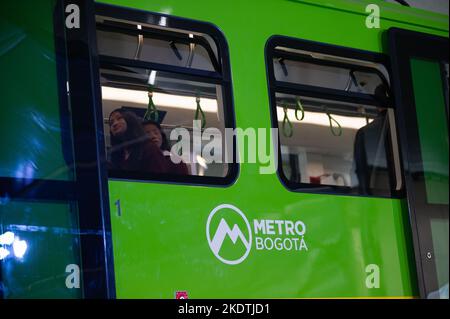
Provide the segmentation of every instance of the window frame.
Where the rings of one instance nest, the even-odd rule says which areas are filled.
[[[215,42],[218,53],[218,64],[219,68],[214,71],[208,71],[151,62],[99,55],[96,51],[99,66],[110,63],[140,68],[145,68],[163,72],[180,74],[192,79],[205,82],[206,80],[221,86],[223,103],[224,128],[236,128],[229,52],[229,48],[225,36],[219,28],[210,22],[205,22],[159,13],[99,3],[95,3],[95,15],[130,21],[138,23],[159,25],[155,22],[164,17],[167,22],[166,27],[206,34]],[[235,183],[239,174],[239,164],[237,160],[237,142],[234,135],[232,141],[227,142],[232,144],[233,155],[231,163],[226,163],[228,171],[225,177],[212,176],[157,174],[135,171],[126,171],[114,169],[108,169],[108,180],[128,180],[144,182],[156,182],[166,184],[176,184],[189,185],[229,187]],[[206,42],[200,41],[210,55],[213,51]],[[170,30],[163,30],[164,33],[170,36],[175,36]],[[215,69],[215,63],[212,59],[212,63]]]
[[[280,93],[332,100],[342,102],[360,103],[364,105],[380,106],[373,95],[348,92],[322,87],[290,83],[276,80],[273,60],[279,56],[275,54],[275,48],[280,46],[292,49],[331,55],[343,58],[355,59],[383,65],[389,74],[391,74],[388,55],[379,53],[329,44],[279,35],[273,35],[267,41],[265,47],[265,59],[271,121],[272,128],[279,130],[277,114],[276,93]],[[404,198],[404,180],[400,144],[397,137],[398,152],[399,156],[398,160],[401,179],[401,188],[396,190],[396,167],[393,163],[394,157],[391,133],[389,129],[387,138],[386,153],[389,158],[387,162],[390,179],[390,195],[355,193],[353,188],[347,186],[327,185],[291,182],[286,177],[283,171],[280,137],[278,135],[278,160],[277,175],[282,185],[290,191],[301,193],[307,193],[337,195],[341,195],[357,197],[386,198]],[[352,65],[352,63],[328,61],[317,59],[316,65],[339,66]],[[395,106],[392,93],[392,82],[388,87],[391,100],[390,105],[381,105],[387,109],[393,109],[395,114]],[[307,57],[298,59],[302,61],[310,62],[316,59]],[[362,66],[361,69],[369,69],[371,68]],[[382,82],[387,81],[382,75]],[[381,73],[374,69],[374,73]],[[398,128],[396,132],[398,137]]]
[[[448,212],[448,204],[430,204],[427,200],[427,193],[424,176],[424,171],[421,140],[420,142],[418,115],[416,109],[416,103],[411,62],[413,58],[437,62],[448,62],[448,38],[410,30],[393,27],[387,31],[388,46],[391,53],[390,59],[393,71],[392,76],[395,82],[393,88],[398,109],[398,123],[399,137],[403,145],[404,171],[406,192],[405,196],[408,204],[409,220],[412,230],[411,234],[414,252],[415,264],[417,272],[417,280],[420,297],[425,298],[432,292],[440,289],[437,277],[437,264],[432,236],[431,219],[442,216],[442,212]],[[427,252],[431,252],[431,258],[427,257]],[[448,127],[448,112],[447,114],[447,129]],[[441,91],[445,93],[445,87]]]
[[[162,30],[155,31],[144,28],[140,30],[130,28],[125,26],[118,25],[102,25],[98,23],[96,25],[96,30],[107,32],[112,32],[131,36],[135,36],[142,35],[144,39],[153,39],[165,41],[169,42],[176,41],[177,43],[186,44],[194,43],[203,47],[207,53],[215,72],[221,72],[221,66],[218,62],[221,60],[220,51],[217,58],[213,50],[210,45],[205,38],[201,37],[195,37],[189,40],[184,37],[180,36],[180,34],[174,31]]]

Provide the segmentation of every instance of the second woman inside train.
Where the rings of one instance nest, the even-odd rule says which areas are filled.
[[[189,170],[187,165],[183,162],[179,156],[171,152],[167,138],[161,127],[159,123],[152,121],[145,121],[143,125],[144,130],[148,137],[150,141],[156,145],[160,150],[164,156],[166,160],[168,167],[168,171],[173,174],[185,175],[189,175]]]

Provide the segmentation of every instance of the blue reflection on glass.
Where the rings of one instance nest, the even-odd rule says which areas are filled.
[[[28,110],[30,111],[31,117],[34,123],[41,128],[44,132],[50,131],[54,131],[59,132],[60,128],[59,124],[57,122],[49,120],[49,119],[44,116],[44,114],[39,113],[36,109],[32,108]]]
[[[8,231],[1,235],[0,236],[0,245],[11,245],[14,241],[15,236],[13,232]]]
[[[16,237],[13,243],[13,248],[14,254],[16,258],[23,258],[28,248],[28,245],[26,241],[24,240],[20,240],[20,238],[18,237]]]
[[[25,161],[27,162],[23,162],[19,163],[14,175],[16,178],[21,179],[33,179],[35,175],[36,169],[36,164],[32,161]]]
[[[28,245],[26,241],[21,239],[12,232],[8,231],[1,235],[0,236],[0,261],[11,255],[11,247],[14,254],[14,256],[19,259],[22,259],[26,253],[28,249]]]
[[[4,196],[0,196],[0,205],[7,205],[10,201],[10,197],[8,193],[7,192]]]
[[[0,247],[0,260],[2,260],[7,257],[10,253],[9,250],[3,247]]]
[[[15,172],[14,176],[19,179],[22,179],[24,175],[23,165],[21,162],[18,166],[18,167]]]

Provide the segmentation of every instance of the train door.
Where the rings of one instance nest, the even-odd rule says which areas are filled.
[[[448,143],[448,75],[449,70],[448,57],[448,39],[394,28],[388,31],[390,53],[394,78],[395,96],[398,109],[397,115],[399,127],[405,173],[406,190],[413,236],[419,287],[422,298],[448,298],[449,242],[449,175],[448,166],[449,162]]]
[[[161,271],[172,279],[186,245],[180,245],[180,239],[189,242],[193,224],[203,226],[203,220],[194,218],[201,192],[234,184],[238,174],[234,137],[225,145],[225,128],[235,128],[231,94],[231,75],[227,45],[220,30],[210,24],[95,3],[91,0],[46,0],[34,14],[26,2],[16,8],[13,2],[2,4],[0,16],[5,36],[0,39],[0,64],[5,72],[3,87],[11,88],[2,98],[2,118],[11,118],[10,125],[2,127],[2,145],[13,144],[10,154],[0,156],[0,297],[57,297],[114,298],[117,286],[118,297],[137,296],[170,297],[174,291],[163,293],[153,286],[140,288],[128,283],[130,272],[139,273],[139,281],[158,280]],[[114,155],[120,148],[110,133],[110,113],[118,109],[141,126],[144,119],[151,129],[160,128],[161,153],[173,159],[173,171],[161,172],[146,170],[147,166],[135,156],[139,152],[130,146],[140,142],[145,128],[138,129],[126,152],[142,166],[117,167]],[[179,148],[172,152],[169,144],[172,131],[180,138]],[[204,148],[197,148],[196,138],[202,139]],[[36,82],[36,74],[48,76]],[[169,253],[172,245],[181,251]],[[146,145],[154,142],[145,135]],[[201,189],[185,185],[203,185]],[[176,166],[177,159],[186,163]],[[181,279],[190,279],[179,272]]]
[[[189,247],[198,247],[198,239],[191,236],[195,229],[205,229],[197,210],[208,202],[207,193],[231,185],[237,177],[237,165],[235,160],[229,162],[236,152],[228,153],[228,149],[234,149],[234,137],[228,140],[232,143],[225,148],[225,128],[234,128],[234,118],[231,95],[231,77],[227,45],[221,32],[210,24],[160,14],[96,3],[95,22],[101,94],[101,110],[103,115],[105,138],[105,148],[108,155],[108,178],[117,298],[141,297],[170,298],[179,290],[187,289],[189,279],[180,268],[193,267],[194,263],[189,261],[192,252]],[[165,165],[156,167],[156,153],[163,153]],[[207,145],[224,145],[207,149]],[[160,169],[167,164],[167,170]],[[154,156],[147,156],[151,151]]]
[[[96,98],[94,66],[90,50],[92,38],[87,32],[93,16],[93,1],[76,1],[45,0],[36,5],[33,1],[2,2],[0,6],[0,59],[2,95],[0,112],[2,119],[0,143],[4,149],[0,157],[0,298],[103,298],[114,297],[115,292],[111,266],[108,225],[107,182],[102,163],[102,140],[97,133],[98,122],[101,118],[96,112]]]

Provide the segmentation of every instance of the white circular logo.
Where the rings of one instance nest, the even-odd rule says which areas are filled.
[[[235,206],[228,204],[222,204],[213,209],[209,215],[206,226],[206,234],[209,246],[216,257],[225,264],[234,265],[238,264],[245,260],[250,252],[251,249],[252,239],[251,227],[245,215]],[[227,238],[231,239],[232,244],[236,244],[239,239],[245,247],[245,252],[238,258],[226,258],[220,254],[223,243]],[[218,224],[215,229],[210,229],[211,223],[217,213],[222,210],[226,210],[223,214]],[[240,230],[246,226],[248,233],[247,237],[242,230]],[[233,215],[233,221],[229,220],[231,215]],[[212,238],[211,237],[211,231],[214,231]],[[236,216],[238,216],[238,221],[236,221]]]

